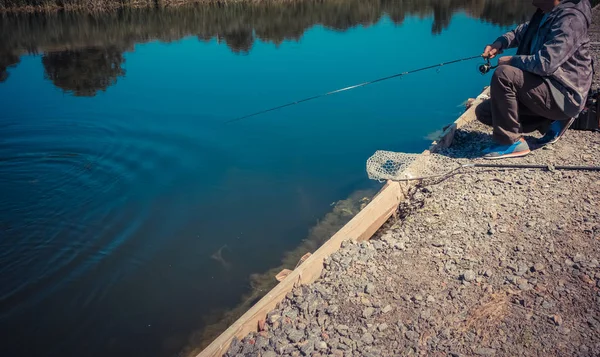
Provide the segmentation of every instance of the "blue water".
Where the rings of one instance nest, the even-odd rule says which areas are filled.
[[[138,43],[124,52],[123,76],[93,96],[77,96],[58,87],[44,75],[43,55],[20,53],[20,63],[8,69],[9,77],[0,87],[0,306],[1,356],[174,356],[186,343],[190,333],[202,327],[204,317],[213,309],[233,307],[248,288],[248,275],[277,266],[283,253],[297,246],[317,220],[330,210],[331,202],[348,197],[353,191],[378,185],[366,178],[365,160],[378,149],[419,153],[429,145],[427,135],[455,119],[462,111],[461,102],[480,93],[491,77],[478,74],[476,60],[391,80],[229,124],[227,120],[301,98],[388,75],[480,53],[484,45],[507,29],[458,13],[453,14],[449,26],[438,35],[432,34],[433,18],[408,16],[400,26],[384,16],[372,26],[356,26],[341,32],[314,25],[297,40],[286,40],[279,44],[256,40],[248,53],[234,53],[223,40],[200,41],[193,35],[166,44],[158,40]],[[224,245],[226,265],[210,257]]]

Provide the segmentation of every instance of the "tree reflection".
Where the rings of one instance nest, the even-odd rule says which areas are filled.
[[[408,16],[429,17],[433,18],[432,33],[439,34],[447,29],[454,14],[461,11],[468,16],[498,25],[506,26],[526,21],[534,10],[529,1],[519,0],[298,0],[293,2],[245,3],[175,7],[128,9],[99,13],[89,16],[85,13],[67,12],[57,12],[44,14],[4,14],[0,25],[0,82],[8,77],[7,67],[18,63],[18,56],[6,54],[16,54],[46,52],[42,60],[47,76],[57,87],[80,96],[90,96],[116,83],[118,77],[124,76],[122,52],[138,43],[153,40],[168,42],[175,41],[187,36],[196,36],[198,40],[224,42],[233,53],[246,54],[251,51],[256,40],[278,44],[284,41],[299,40],[309,28],[319,25],[338,31],[343,31],[359,25],[368,26],[377,23],[384,15],[399,26]],[[57,48],[70,50],[57,52]],[[161,3],[166,0],[151,0]]]
[[[45,77],[50,80],[58,87],[64,91],[72,93],[77,96],[94,96],[98,90],[104,91],[110,86],[116,84],[117,78],[125,75],[125,70],[121,67],[124,62],[124,58],[120,49],[113,48],[91,48],[79,50],[71,50],[55,52],[48,52],[42,57],[42,61],[45,71]]]
[[[0,82],[3,82],[7,80],[9,75],[7,68],[16,66],[20,61],[19,57],[11,53],[2,53],[4,54],[0,54]]]

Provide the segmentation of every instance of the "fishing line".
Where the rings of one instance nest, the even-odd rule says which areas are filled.
[[[405,72],[399,73],[385,77],[362,83],[339,89],[328,92],[323,94],[317,95],[292,102],[272,108],[264,110],[240,117],[224,122],[227,124],[235,122],[252,117],[287,107],[316,99],[362,87],[372,84],[399,77],[414,73],[448,65],[483,57],[480,55],[469,57],[455,60],[425,67]]]

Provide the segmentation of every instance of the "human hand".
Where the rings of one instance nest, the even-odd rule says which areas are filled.
[[[510,62],[512,58],[512,56],[502,56],[504,57],[500,57],[498,61],[498,65],[506,65],[510,64]]]
[[[497,55],[503,53],[502,49],[502,45],[499,41],[494,43],[486,46],[482,55],[482,57],[490,59],[494,58]]]

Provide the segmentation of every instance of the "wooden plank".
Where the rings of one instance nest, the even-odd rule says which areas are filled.
[[[314,282],[322,272],[324,259],[339,250],[342,242],[346,240],[364,241],[370,239],[373,235],[392,215],[396,210],[401,201],[405,199],[401,185],[397,182],[388,181],[368,205],[362,210],[350,221],[282,281],[208,346],[196,357],[220,357],[227,351],[233,338],[241,339],[249,333],[257,330],[260,321],[264,320],[268,312],[274,309],[277,305],[294,286]],[[486,89],[475,101],[471,107],[442,133],[423,154],[427,154],[451,145],[456,130],[462,127],[475,119],[475,107],[489,96],[489,89]]]

